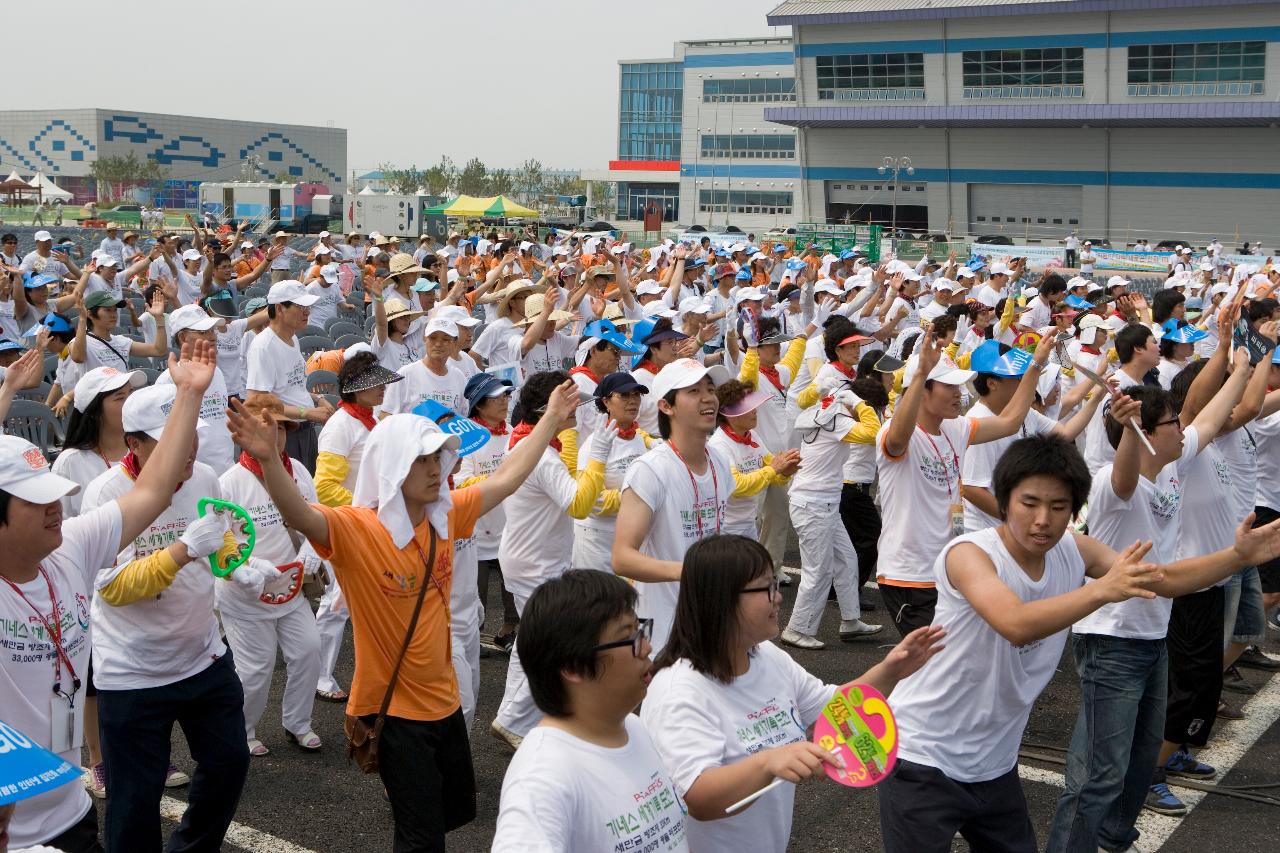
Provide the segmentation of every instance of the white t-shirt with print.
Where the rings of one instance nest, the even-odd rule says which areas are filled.
[[[1232,485],[1232,496],[1237,522],[1242,521],[1249,513],[1254,512],[1258,470],[1257,448],[1253,436],[1255,424],[1247,424],[1231,432],[1218,436],[1214,441],[1227,465]]]
[[[491,433],[486,443],[478,449],[461,460],[461,466],[455,478],[456,483],[461,484],[474,477],[488,477],[504,462],[507,444],[510,438],[509,431],[499,435]],[[473,537],[476,544],[478,560],[497,559],[500,542],[505,525],[503,502],[499,502],[496,506],[477,520]]]
[[[199,303],[202,293],[203,276],[199,274],[192,274],[180,267],[177,271],[177,296],[179,305],[182,306]]]
[[[746,475],[752,474],[764,467],[764,458],[770,453],[753,431],[750,440],[758,446],[754,447],[731,438],[719,427],[708,441],[708,446],[717,449],[729,459],[733,471]],[[764,491],[748,497],[731,497],[727,505],[724,522],[727,531],[755,537],[758,532],[756,525],[757,516],[764,497]]]
[[[227,427],[228,392],[225,379],[220,369],[215,367],[213,378],[202,398],[199,417],[207,428],[200,431],[197,459],[209,466],[216,472],[226,471],[235,461],[234,443]],[[167,369],[156,378],[156,385],[172,385],[172,379]]]
[[[254,338],[246,354],[246,375],[245,386],[247,390],[272,392],[287,406],[299,406],[309,409],[314,405],[310,394],[306,388],[306,374],[305,361],[294,337],[287,343],[269,326]]]
[[[621,491],[627,471],[634,462],[648,451],[644,435],[638,429],[631,439],[615,438],[611,446],[609,456],[605,463],[605,475],[603,489]],[[601,499],[597,499],[596,505],[587,517],[574,523],[579,526],[610,532],[615,531],[617,515],[600,516]],[[578,453],[577,464],[579,472],[589,464],[591,440],[589,436],[584,437],[580,428],[578,434]],[[588,403],[579,409],[579,419],[583,409],[587,407]]]
[[[309,323],[323,329],[326,323],[337,316],[339,310],[338,305],[342,298],[341,288],[337,285],[327,285],[323,280],[318,278],[305,286],[306,293],[318,297],[317,301],[310,307]]]
[[[31,581],[16,585],[27,601],[15,594],[8,584],[0,584],[0,687],[4,722],[47,749],[52,745],[51,703],[57,653],[35,612],[53,625],[53,606],[45,579],[38,575]],[[113,502],[62,523],[62,544],[40,563],[52,586],[58,603],[58,619],[63,649],[83,684],[87,684],[90,655],[90,601],[97,567],[111,563],[119,546],[122,520],[118,505]],[[82,785],[71,783],[21,802],[9,827],[9,846],[16,848],[34,845],[62,834],[84,817],[92,806]],[[79,767],[82,753],[79,747],[59,753],[60,758]],[[72,683],[63,664],[62,689],[69,692]],[[84,702],[86,693],[84,685],[75,697],[77,705]]]
[[[1008,552],[994,527],[965,534],[948,543],[933,565],[938,599],[934,623],[948,626],[947,650],[897,686],[891,702],[899,731],[899,758],[941,770],[948,778],[965,783],[990,781],[1016,767],[1021,740],[1032,706],[1055,673],[1068,637],[1065,630],[1018,647],[1000,635],[950,582],[945,565],[946,554],[961,542],[974,544],[991,558],[1000,581],[1023,602],[1043,600],[1076,590],[1084,581],[1085,564],[1070,530],[1045,556],[1042,578],[1033,581]]]
[[[216,340],[217,364],[224,377],[228,393],[239,396],[244,395],[245,355],[244,339],[247,334],[248,318],[240,318],[228,322],[224,330],[218,332]]]
[[[105,292],[113,294],[118,299],[123,298],[122,291],[122,276],[117,274],[110,284],[101,276],[96,272],[90,274],[84,292],[86,297],[95,292]]]
[[[398,372],[405,379],[387,386],[381,410],[387,414],[408,413],[427,399],[435,400],[460,415],[466,411],[465,389],[466,379],[457,368],[448,365],[445,375],[436,374],[420,359],[402,368]]]
[[[1235,539],[1235,530],[1243,517],[1237,517],[1235,498],[1230,468],[1216,442],[1209,442],[1202,451],[1180,467],[1183,489],[1183,503],[1177,530],[1178,539],[1176,553],[1178,559],[1196,557],[1233,547]],[[1215,585],[1225,585],[1228,580],[1224,578]]]
[[[136,343],[133,339],[123,335],[113,335],[101,339],[86,333],[86,355],[83,364],[85,372],[98,367],[112,367],[122,371],[129,371],[128,361],[132,347]]]
[[[388,336],[385,340],[380,340],[376,333],[370,339],[370,348],[378,359],[379,364],[387,370],[398,371],[404,367],[422,359],[424,352],[424,342],[420,335],[415,339],[419,342],[415,348],[410,343],[410,336],[406,336],[403,341],[395,341]]]
[[[1105,402],[1097,408],[1085,430],[1085,441],[1084,460],[1095,480],[1095,485],[1101,468],[1114,460],[1115,450],[1111,446],[1106,434],[1104,415],[1108,407]],[[1135,380],[1123,370],[1117,370],[1111,375],[1120,390],[1140,384],[1141,380]],[[1092,393],[1098,393],[1097,389]]]
[[[1246,427],[1252,436],[1255,446],[1255,454],[1257,462],[1256,492],[1255,499],[1256,505],[1280,511],[1280,411],[1267,417],[1256,420]]]
[[[578,341],[557,331],[549,340],[535,343],[528,353],[521,355],[522,336],[513,335],[506,342],[507,350],[499,362],[505,364],[520,363],[523,381],[537,373],[551,371],[566,371],[574,366]],[[499,353],[495,349],[495,357]]]
[[[53,473],[76,482],[82,489],[75,494],[64,496],[61,500],[64,518],[73,518],[79,515],[85,487],[94,479],[106,471],[110,466],[96,450],[91,449],[69,448],[62,451],[50,467]]]
[[[994,493],[993,484],[994,469],[1006,450],[1015,442],[1025,437],[1046,435],[1052,432],[1057,423],[1034,409],[1029,409],[1027,416],[1018,431],[1011,436],[971,447],[965,455],[962,466],[963,485],[982,488]],[[987,514],[966,499],[964,503],[965,529],[967,533],[999,526],[1000,520]],[[978,401],[966,414],[977,420],[996,416],[984,402]]]
[[[685,796],[703,772],[735,763],[761,751],[807,740],[806,732],[839,688],[818,680],[773,643],[762,643],[750,655],[748,671],[727,685],[696,671],[685,658],[653,676],[640,716],[681,797]],[[687,818],[690,850],[783,852],[790,839],[796,785],[784,784],[762,796],[750,808],[719,820],[705,822]]]
[[[530,731],[505,773],[492,853],[577,853],[581,851],[650,850],[656,853],[688,853],[686,810],[639,717],[628,715],[625,720],[628,743],[621,748],[607,748],[584,741],[562,730],[542,725]]]
[[[702,475],[693,475],[669,444],[661,443],[630,464],[623,486],[624,491],[630,490],[651,509],[653,514],[650,528],[639,550],[644,554],[656,559],[680,563],[691,546],[707,536],[724,532],[728,500],[734,488],[730,461],[722,452],[709,446],[706,451],[710,461]],[[635,586],[639,599],[636,609],[639,616],[655,619],[652,643],[656,654],[665,646],[674,616],[679,585],[675,582],[637,582]]]
[[[933,584],[933,563],[952,536],[951,504],[962,503],[960,476],[976,421],[965,417],[943,420],[940,435],[929,435],[917,425],[912,431],[905,455],[895,460],[885,453],[884,444],[892,419],[885,422],[877,438],[876,457],[883,525],[879,541],[879,574],[881,578],[916,583]]]
[[[1195,427],[1184,430],[1183,457],[1160,470],[1154,482],[1140,475],[1135,490],[1128,500],[1122,500],[1116,495],[1111,482],[1112,464],[1106,465],[1094,475],[1089,500],[1089,535],[1119,552],[1138,541],[1152,541],[1153,546],[1145,558],[1150,563],[1165,564],[1176,560],[1179,521],[1183,496],[1182,473],[1199,450],[1199,437]],[[1145,640],[1163,639],[1167,632],[1172,600],[1163,596],[1152,599],[1136,598],[1105,605],[1073,625],[1072,632]]]
[[[123,606],[111,605],[95,594],[92,605],[95,686],[103,690],[127,690],[166,686],[199,673],[226,652],[213,611],[215,578],[206,559],[189,562],[180,569],[172,583],[161,594]],[[95,591],[108,585],[128,562],[165,549],[177,541],[188,525],[199,517],[195,506],[202,497],[220,498],[221,490],[214,471],[197,460],[192,475],[174,495],[172,502],[144,531],[120,550],[114,561],[96,565]],[[122,467],[114,467],[93,481],[85,490],[84,512],[121,497],[134,483]]]
[[[531,474],[503,503],[508,518],[520,522],[507,524],[502,533],[498,556],[507,590],[527,597],[545,581],[557,577],[570,568],[573,536],[573,518],[566,513],[577,489],[577,483],[554,448],[546,447]]]

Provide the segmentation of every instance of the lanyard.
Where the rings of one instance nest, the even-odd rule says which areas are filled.
[[[694,496],[694,512],[697,529],[698,539],[702,539],[704,535],[700,506],[700,495],[695,476],[687,462],[673,443],[668,441],[668,445],[685,467],[689,477]],[[713,493],[716,521],[715,533],[719,535],[721,527],[721,511],[718,496],[718,477],[711,456],[704,446],[704,453],[712,475],[713,485]]]
[[[53,691],[54,695],[67,696],[61,690],[61,667],[64,662],[72,679],[72,698],[79,690],[82,682],[75,672],[71,661],[62,644],[61,630],[58,626],[61,609],[51,582],[42,566],[38,566],[38,571],[45,581],[54,613],[54,621],[51,625],[43,613],[29,600],[18,586],[7,578],[2,578],[9,586],[33,611],[54,644],[56,652],[55,659],[55,676]]]
[[[943,471],[947,486],[949,498],[955,499],[951,487],[949,473],[946,469],[946,461],[930,434],[921,427],[917,426],[921,433],[926,437],[943,467]],[[958,457],[951,442],[944,430],[940,429],[940,433],[947,443],[952,455],[956,469],[958,479],[960,475],[960,465]]]

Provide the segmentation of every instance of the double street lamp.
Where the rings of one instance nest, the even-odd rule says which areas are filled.
[[[893,194],[891,220],[891,238],[895,247],[897,238],[896,219],[896,210],[900,175],[904,173],[909,176],[915,174],[911,159],[906,156],[884,156],[881,165],[876,171],[881,175],[885,175],[891,172],[893,176]]]

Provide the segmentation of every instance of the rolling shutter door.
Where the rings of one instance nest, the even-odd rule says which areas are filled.
[[[970,184],[968,189],[969,207],[969,232],[974,235],[1008,232],[1015,236],[1028,232],[1032,236],[1045,236],[1067,232],[1080,225],[1082,214],[1082,187],[1077,185],[983,184]]]

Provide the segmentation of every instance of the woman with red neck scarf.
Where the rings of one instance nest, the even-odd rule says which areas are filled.
[[[827,360],[816,373],[812,385],[799,395],[798,401],[801,408],[806,409],[817,403],[822,395],[819,389],[839,387],[843,383],[852,383],[857,377],[857,369],[863,345],[872,341],[871,337],[864,335],[854,322],[837,318],[831,321],[823,331],[824,350]]]
[[[560,454],[560,440],[551,441],[530,474],[506,500],[504,508],[512,522],[505,526],[499,549],[506,587],[514,594],[517,610],[521,612],[531,593],[545,581],[559,576],[572,566],[566,543],[573,538],[573,519],[585,518],[594,507],[604,485],[606,464],[619,429],[608,423],[596,431],[589,443],[586,465],[573,474]],[[511,656],[503,699],[491,729],[495,736],[515,749],[542,717],[534,702],[517,653]],[[507,446],[513,448],[530,434],[547,411],[548,402],[555,389],[568,379],[566,372],[548,371],[530,375],[522,389],[513,414],[514,425]],[[555,427],[557,434],[575,427],[576,411]]]
[[[646,348],[631,341],[619,331],[615,323],[609,320],[596,320],[587,324],[583,331],[583,338],[577,349],[576,366],[569,371],[571,378],[583,394],[594,397],[598,384],[602,378],[619,370],[623,355],[632,356],[644,354]],[[577,435],[579,445],[583,444],[605,420],[604,409],[589,405],[581,407],[578,412]]]
[[[286,663],[286,681],[282,702],[282,720],[286,738],[308,752],[321,749],[321,738],[311,729],[316,685],[321,670],[320,633],[305,596],[301,595],[305,563],[313,570],[321,570],[320,561],[307,543],[300,550],[263,485],[261,466],[249,455],[242,452],[238,462],[219,477],[224,499],[245,508],[252,518],[257,538],[253,555],[279,570],[258,594],[234,584],[215,584],[215,596],[227,640],[234,653],[234,664],[244,690],[245,734],[250,756],[265,756],[270,751],[258,736],[257,727],[266,706],[278,648]],[[243,406],[256,417],[268,414],[277,424],[278,444],[286,471],[290,473],[304,498],[317,501],[315,485],[310,474],[300,462],[289,458],[284,450],[287,432],[298,428],[298,422],[286,418],[284,404],[273,394],[251,391]]]
[[[367,439],[376,422],[374,411],[383,401],[387,385],[402,380],[402,376],[381,366],[378,358],[367,344],[357,344],[347,349],[337,378],[341,404],[320,432],[314,484],[319,502],[327,506],[345,506],[350,504]],[[339,686],[333,674],[348,614],[345,602],[335,578],[330,573],[328,586],[316,612],[316,620],[320,634],[320,672],[316,687],[317,696],[327,701],[342,702],[348,698],[346,691]]]
[[[799,468],[800,454],[795,448],[773,453],[752,433],[757,424],[758,409],[769,401],[769,392],[762,390],[754,390],[746,382],[731,380],[715,389],[719,401],[718,428],[707,443],[722,450],[731,461],[735,486],[726,507],[723,532],[738,534],[758,541],[757,515],[760,511],[765,488],[774,485],[784,486],[789,478]]]
[[[658,372],[666,365],[695,348],[687,346],[690,337],[673,328],[670,319],[664,317],[657,320],[648,331],[644,332],[644,324],[638,325],[634,340],[646,348],[644,353],[631,371],[632,378],[647,388],[651,387]],[[656,401],[643,398],[637,422],[640,428],[650,435],[658,434],[658,412]]]

